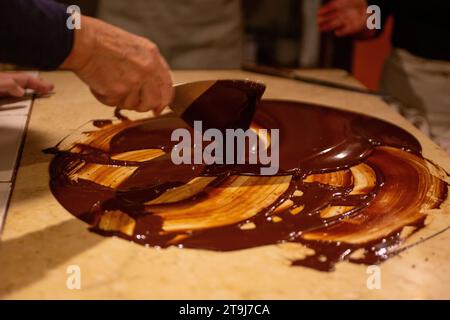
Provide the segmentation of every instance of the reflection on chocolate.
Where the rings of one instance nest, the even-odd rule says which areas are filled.
[[[99,119],[100,120],[95,120],[93,121],[93,125],[98,128],[101,128],[112,124],[112,120],[106,119],[103,120]]]
[[[447,184],[430,172],[429,163],[422,157],[420,144],[411,134],[389,123],[362,115],[319,106],[286,101],[264,100],[257,105],[252,128],[280,129],[280,173],[276,176],[258,176],[254,167],[238,165],[173,165],[169,155],[174,144],[169,140],[172,130],[181,127],[188,127],[181,119],[172,114],[157,118],[134,121],[124,119],[118,123],[101,123],[100,129],[85,133],[83,139],[58,148],[50,169],[52,192],[61,204],[74,215],[91,225],[93,231],[105,235],[116,235],[143,245],[163,247],[175,246],[225,251],[242,249],[285,242],[300,243],[314,250],[314,254],[291,263],[326,271],[332,270],[335,263],[344,259],[356,263],[374,264],[389,258],[403,241],[401,231],[406,225],[417,229],[424,227],[425,209],[438,207],[447,196]]]

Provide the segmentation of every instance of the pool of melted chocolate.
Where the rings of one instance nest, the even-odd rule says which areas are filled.
[[[179,127],[191,130],[183,120],[173,114],[147,119],[132,121],[125,119],[119,121],[97,120],[92,123],[99,129],[83,133],[82,138],[50,149],[55,155],[50,167],[51,189],[58,201],[72,214],[91,225],[91,230],[106,236],[114,235],[143,245],[163,248],[171,246],[222,251],[237,250],[286,242],[300,243],[311,249],[314,253],[293,261],[291,265],[302,265],[324,271],[333,270],[335,264],[344,259],[355,263],[374,264],[385,260],[394,254],[403,240],[400,233],[405,226],[412,226],[417,230],[424,227],[424,209],[437,208],[447,198],[447,184],[429,171],[429,164],[421,155],[421,146],[413,136],[397,126],[372,117],[331,108],[292,101],[263,100],[258,103],[252,122],[252,128],[280,129],[280,170],[277,176],[258,176],[258,166],[238,165],[173,165],[170,154],[175,142],[170,141],[171,132]]]

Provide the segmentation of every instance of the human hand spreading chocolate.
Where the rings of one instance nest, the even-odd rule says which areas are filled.
[[[79,78],[89,86],[91,91],[98,100],[106,105],[143,112],[153,109],[158,115],[172,100],[173,90],[169,67],[155,44],[144,38],[132,34],[96,19],[83,16],[81,22],[82,28],[75,31],[74,45],[71,53],[60,67],[64,69],[69,69],[75,72]]]

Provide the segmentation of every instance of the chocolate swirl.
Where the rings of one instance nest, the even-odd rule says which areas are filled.
[[[181,119],[172,114],[156,118],[133,121],[123,119],[118,122],[94,120],[98,129],[83,133],[79,138],[66,140],[51,150],[56,154],[50,166],[51,188],[54,195],[63,206],[74,215],[92,226],[92,231],[109,236],[114,235],[147,246],[163,247],[174,246],[224,251],[237,250],[286,242],[300,243],[314,250],[314,254],[294,261],[292,265],[300,265],[326,271],[332,270],[336,262],[346,259],[354,263],[377,264],[393,255],[402,242],[401,231],[406,226],[413,226],[416,230],[424,227],[425,210],[438,207],[447,198],[447,184],[431,172],[430,165],[421,155],[421,146],[412,135],[400,128],[381,120],[358,114],[315,105],[289,101],[263,100],[257,106],[252,128],[280,129],[280,172],[275,176],[259,176],[252,166],[240,165],[173,165],[169,154],[175,144],[169,138],[175,128],[189,128]]]

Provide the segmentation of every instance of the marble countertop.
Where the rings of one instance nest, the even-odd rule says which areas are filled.
[[[273,245],[226,253],[201,250],[171,248],[162,250],[147,248],[116,238],[108,238],[89,232],[86,224],[75,218],[58,203],[49,190],[48,166],[52,156],[41,152],[44,148],[50,147],[88,121],[94,119],[112,117],[113,110],[98,103],[84,84],[69,72],[49,72],[41,75],[55,84],[55,94],[34,101],[23,152],[1,240],[0,253],[0,298],[8,299],[23,298],[115,299],[130,298],[242,299],[361,298],[450,298],[450,231],[443,232],[423,243],[410,249],[380,265],[383,286],[378,290],[369,290],[366,284],[368,278],[367,267],[344,262],[337,265],[336,271],[328,273],[300,267],[290,267],[289,262],[296,254],[297,244]],[[174,71],[175,82],[220,78],[249,78],[266,82],[267,88],[264,97],[306,101],[364,113],[395,123],[415,135],[422,144],[424,156],[450,172],[450,157],[377,97],[343,91],[294,81],[238,71]],[[345,72],[337,70],[308,70],[304,74],[348,84],[360,85]],[[67,285],[74,267],[80,271],[81,289],[72,289]],[[450,225],[450,209],[443,209],[445,218],[442,223]]]

